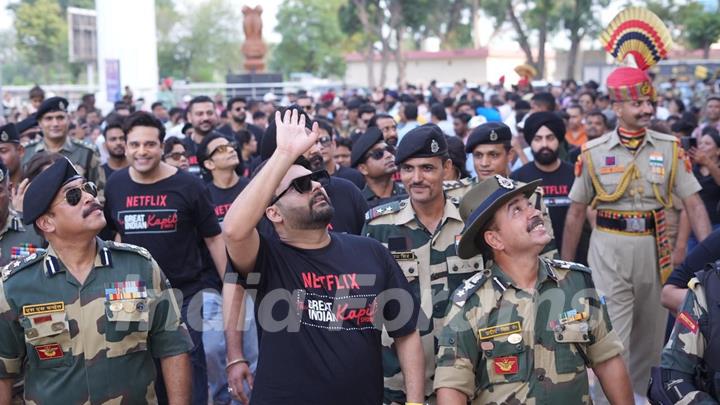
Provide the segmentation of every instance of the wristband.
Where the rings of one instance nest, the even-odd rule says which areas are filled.
[[[227,370],[232,366],[239,363],[244,363],[248,365],[249,365],[249,363],[246,359],[242,358],[238,358],[229,362],[228,363],[225,368]]]

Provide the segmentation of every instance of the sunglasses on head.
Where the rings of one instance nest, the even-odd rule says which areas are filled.
[[[224,153],[232,149],[236,149],[238,145],[234,142],[229,142],[231,143],[221,145],[214,149],[207,157],[207,159],[211,159],[213,155],[219,152],[220,153]]]
[[[173,152],[163,155],[164,159],[168,159],[169,158],[176,161],[179,160],[184,157],[184,158],[188,158],[189,154],[186,152]]]
[[[386,151],[393,155],[395,154],[395,149],[392,145],[387,145],[383,148],[379,149],[375,149],[371,151],[367,154],[367,158],[371,158],[375,160],[379,160],[382,159]]]
[[[302,194],[312,191],[312,183],[314,181],[319,183],[323,186],[325,186],[329,183],[330,177],[326,170],[321,170],[302,176],[298,177],[292,180],[289,186],[278,195],[272,199],[270,205],[273,205],[281,198],[293,187],[298,193]]]
[[[79,204],[82,199],[82,195],[83,191],[86,192],[92,196],[97,198],[97,186],[92,182],[86,182],[79,186],[71,188],[65,191],[64,196],[64,200],[71,206],[75,206]]]

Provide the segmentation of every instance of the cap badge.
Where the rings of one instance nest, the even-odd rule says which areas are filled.
[[[66,110],[66,106],[64,102],[62,101],[61,100],[58,104],[60,110]]]
[[[438,143],[437,141],[433,139],[430,146],[431,150],[432,153],[436,153],[438,152],[440,148]]]
[[[507,178],[500,175],[495,175],[496,178],[500,187],[510,190],[514,189],[515,188],[515,184],[512,180]]]
[[[0,141],[5,142],[7,142],[9,140],[9,136],[6,131],[3,131],[1,135],[0,133]]]
[[[498,136],[495,130],[492,130],[489,136],[490,141],[494,141],[493,142],[498,140]]]
[[[651,91],[651,87],[649,83],[646,80],[641,86],[640,91],[643,96],[645,96],[649,95]]]

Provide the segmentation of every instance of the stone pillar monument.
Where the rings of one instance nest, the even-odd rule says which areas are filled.
[[[243,23],[243,27],[245,36],[245,40],[241,49],[245,59],[244,67],[248,72],[255,73],[259,73],[265,70],[264,58],[267,51],[267,47],[262,40],[262,21],[261,17],[262,11],[262,7],[258,5],[254,9],[247,6],[242,7],[242,12],[244,16]]]

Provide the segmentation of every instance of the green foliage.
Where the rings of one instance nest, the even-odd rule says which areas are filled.
[[[241,18],[234,7],[226,0],[207,0],[190,8],[186,14],[180,14],[176,10],[172,0],[157,0],[156,5],[156,16],[158,36],[158,58],[160,77],[169,76],[197,81],[222,81],[227,72],[242,70],[241,37]]]
[[[17,49],[26,56],[29,61],[41,65],[47,65],[60,60],[67,56],[67,24],[61,15],[61,9],[57,1],[49,0],[37,0],[33,3],[25,2],[20,4],[15,11],[14,27],[17,34]]]
[[[708,59],[710,46],[720,39],[720,13],[714,12],[705,12],[699,7],[694,7],[684,12],[684,28],[683,32],[685,40],[691,49],[702,49],[704,52],[704,57]]]
[[[321,77],[340,76],[344,75],[346,67],[343,55],[339,45],[345,41],[346,37],[340,29],[340,12],[341,0],[285,0],[278,9],[276,32],[282,35],[282,40],[273,51],[269,68],[287,75],[292,72],[310,72]]]

